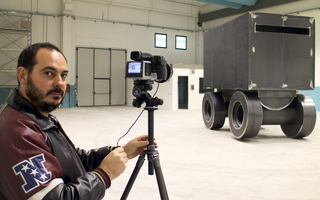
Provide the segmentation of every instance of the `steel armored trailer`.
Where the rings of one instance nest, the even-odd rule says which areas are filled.
[[[203,119],[206,126],[211,129],[220,129],[228,116],[230,128],[235,137],[239,139],[255,137],[258,133],[262,125],[280,125],[285,135],[291,138],[301,138],[310,135],[314,128],[316,120],[316,111],[314,102],[309,96],[302,94],[303,90],[314,90],[315,54],[315,18],[299,16],[249,12],[211,30],[204,33],[204,77],[203,86],[207,91],[204,96],[202,106]]]

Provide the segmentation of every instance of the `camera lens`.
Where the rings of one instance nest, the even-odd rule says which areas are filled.
[[[132,51],[131,54],[131,59],[134,60],[140,60],[141,58],[141,52],[139,51]]]

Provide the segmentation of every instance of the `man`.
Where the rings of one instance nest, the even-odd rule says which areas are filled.
[[[135,138],[122,147],[114,147],[108,146],[88,151],[76,148],[65,133],[56,118],[49,113],[58,107],[64,96],[66,89],[66,79],[68,75],[67,63],[65,57],[57,47],[49,43],[38,43],[25,48],[18,58],[17,73],[19,85],[18,90],[13,89],[9,95],[4,106],[0,109],[0,200],[4,199],[15,200],[32,199],[56,200],[63,199],[96,200],[104,198],[106,188],[110,187],[112,180],[116,178],[125,170],[128,160],[142,153],[148,144],[148,136],[145,135]]]

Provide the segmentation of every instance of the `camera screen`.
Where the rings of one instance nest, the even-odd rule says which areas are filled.
[[[128,71],[129,74],[134,73],[140,73],[141,71],[141,64],[143,63],[139,62],[131,62],[130,64],[129,62]]]
[[[128,63],[127,61],[126,70],[126,77],[133,78],[139,78],[143,77],[144,65],[143,61],[129,61]]]

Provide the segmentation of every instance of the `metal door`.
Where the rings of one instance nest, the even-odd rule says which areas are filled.
[[[112,52],[108,49],[94,49],[94,60],[95,58],[94,67],[94,105],[97,106],[110,105],[110,70],[111,72],[110,63],[110,52]]]
[[[188,76],[178,76],[178,99],[179,97],[178,104],[179,108],[188,109]]]
[[[79,47],[77,50],[77,95],[78,93],[77,104],[79,106],[94,106],[117,105],[124,105],[126,101],[125,90],[126,92],[125,76],[126,50],[119,50],[96,48],[92,48]]]
[[[77,101],[77,106],[93,106],[93,49],[81,48],[77,48],[77,77],[76,75],[77,81],[77,92],[78,96]]]
[[[126,99],[126,85],[125,76],[126,56],[126,51],[120,50],[112,50],[111,53],[111,78],[112,76],[111,83],[111,90],[112,94],[111,99],[111,105],[125,105]]]

